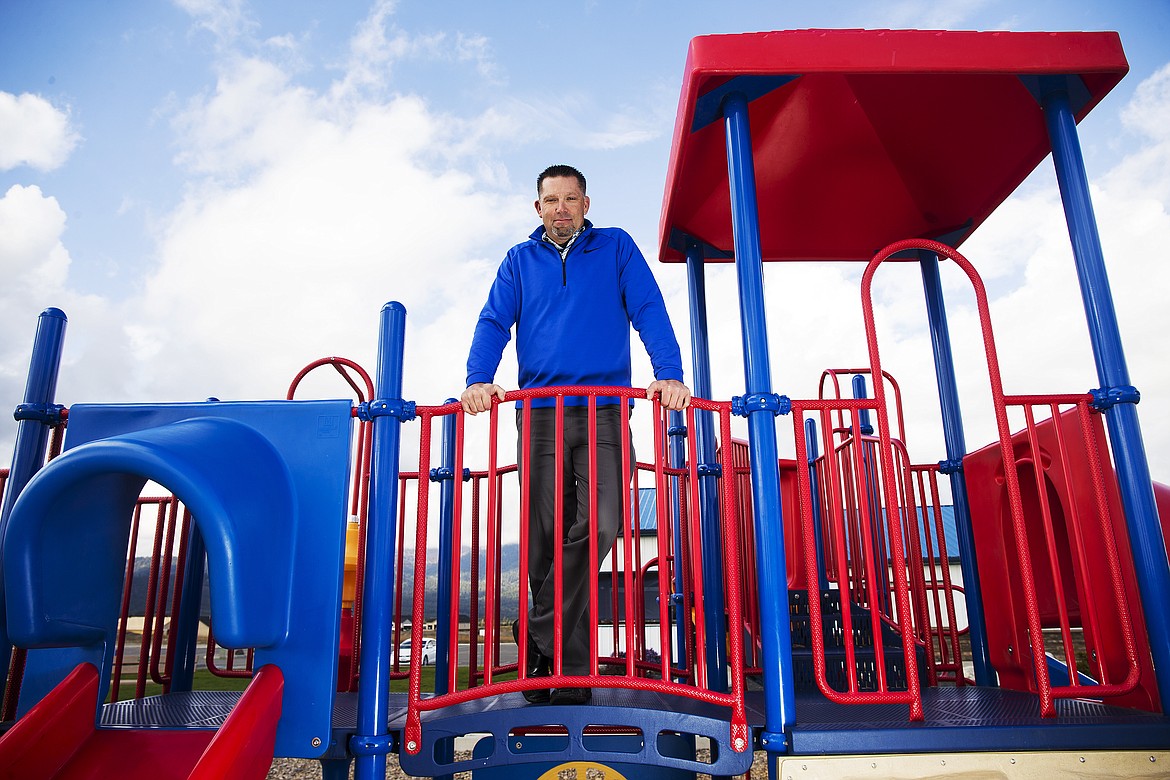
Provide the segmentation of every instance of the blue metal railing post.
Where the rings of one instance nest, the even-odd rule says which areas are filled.
[[[185,547],[186,555],[183,571],[183,584],[180,598],[175,641],[172,651],[175,659],[171,674],[170,692],[187,692],[192,691],[198,640],[198,629],[205,571],[204,565],[206,548],[197,523],[191,522],[188,528]]]
[[[682,594],[685,586],[683,564],[685,552],[682,546],[681,523],[686,508],[683,504],[684,499],[680,479],[672,479],[670,500],[672,507],[672,554],[675,564],[673,568],[673,588],[675,594]],[[671,606],[674,624],[672,662],[671,667],[684,674],[690,667],[691,660],[685,656],[686,646],[686,636],[689,630],[687,613],[682,598],[676,598]],[[686,467],[686,442],[683,435],[669,435],[669,451],[671,467],[682,470]],[[685,433],[685,415],[681,412],[672,411],[668,416],[670,433]],[[669,651],[663,648],[663,654]]]
[[[870,415],[871,410],[867,408],[862,408],[858,410],[857,418],[861,430],[854,432],[855,437],[859,438],[863,435],[870,435],[874,432]],[[851,378],[851,386],[853,393],[853,398],[859,400],[868,398],[868,390],[864,375],[856,374]]]
[[[1063,78],[1048,77],[1041,80],[1043,108],[1088,323],[1088,328],[1102,391],[1128,389],[1131,385],[1088,186],[1088,181],[1066,85]],[[1129,534],[1163,712],[1170,708],[1170,613],[1164,600],[1170,591],[1170,567],[1155,500],[1135,403],[1121,402],[1104,409]]]
[[[692,350],[693,390],[695,397],[712,398],[712,391],[704,264],[701,244],[688,239],[686,254]],[[700,524],[702,548],[705,552],[702,575],[705,598],[714,604],[724,604],[723,548],[718,493],[718,478],[712,473],[699,477]],[[705,635],[708,639],[707,675],[713,690],[726,691],[727,646],[725,626],[721,610],[705,610]],[[696,449],[700,465],[716,464],[716,437],[712,412],[695,411]],[[734,489],[734,474],[724,474],[722,478],[728,489]],[[730,441],[722,444],[730,448]]]
[[[933,253],[921,253],[920,264],[929,321],[947,460],[958,464],[967,453],[951,343],[939,271],[938,257]],[[998,683],[989,655],[985,618],[965,476],[959,468],[949,474],[955,517],[973,666],[976,685],[992,687]]]
[[[761,741],[766,750],[773,753],[787,752],[787,730],[795,721],[795,700],[792,670],[792,652],[775,418],[772,410],[758,409],[748,412],[754,519],[756,535],[765,702],[765,733]],[[763,294],[763,279],[758,210],[747,100],[741,93],[731,93],[723,102],[736,265],[739,292],[746,388],[748,395],[769,395],[772,391]]]
[[[449,693],[448,676],[451,664],[459,660],[450,658],[449,645],[452,631],[458,632],[458,624],[452,627],[450,618],[453,599],[458,598],[458,590],[453,588],[452,577],[454,565],[454,553],[452,547],[455,525],[458,520],[454,515],[454,498],[461,475],[455,473],[456,435],[457,415],[451,414],[444,417],[441,444],[443,476],[440,483],[436,641],[434,691],[436,695]],[[443,754],[435,757],[437,761],[450,763],[454,758],[454,745],[452,740],[445,740],[435,747]],[[435,780],[445,780],[454,776],[445,774]],[[448,398],[444,403],[453,403],[458,399]]]
[[[47,308],[39,315],[32,351],[22,407],[49,409],[54,403],[67,319],[63,311],[56,308]],[[43,421],[26,417],[18,422],[14,452],[0,510],[0,546],[1,550],[9,516],[18,497],[28,482],[45,462],[51,426]],[[11,656],[11,645],[8,637],[3,583],[0,577],[0,691],[6,682]]]
[[[880,463],[876,461],[874,447],[862,437],[874,435],[874,431],[869,408],[862,408],[857,411],[857,424],[853,431],[854,446],[861,447],[864,485],[867,503],[870,509],[868,518],[871,538],[880,545],[875,551],[875,574],[883,583],[877,594],[878,609],[891,615],[889,601],[890,580],[888,574],[891,570],[888,558],[890,553],[889,540],[883,532],[882,525],[884,518],[882,493],[879,478]],[[854,400],[868,399],[867,384],[863,375],[857,374],[852,377],[851,384]],[[895,532],[893,524],[895,520],[891,519],[891,532]]]
[[[450,661],[448,647],[452,630],[449,618],[454,595],[451,579],[453,564],[452,542],[454,531],[454,493],[459,475],[455,475],[456,415],[451,414],[444,418],[441,444],[443,473],[451,477],[441,479],[440,491],[438,551],[437,618],[436,629],[435,694],[448,693],[448,673]],[[446,403],[452,403],[457,399],[447,399]]]
[[[401,419],[392,415],[379,415],[374,418],[365,568],[363,582],[363,604],[356,733],[351,744],[355,755],[355,780],[381,780],[386,774],[386,756],[390,749],[388,726],[394,579],[394,562]],[[381,309],[379,352],[375,395],[378,402],[401,399],[406,309],[398,302],[389,302]]]
[[[816,421],[812,418],[804,420],[807,458],[810,482],[810,493],[814,533],[813,543],[815,550],[819,590],[823,593],[829,589],[823,542],[823,524],[821,503],[819,489],[819,481],[816,463],[819,457],[819,448]]]

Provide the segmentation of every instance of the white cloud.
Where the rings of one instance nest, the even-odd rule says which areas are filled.
[[[65,162],[81,138],[70,125],[68,111],[59,109],[40,96],[27,93],[17,96],[0,90],[0,170],[8,170],[23,165],[46,171],[58,168]]]
[[[172,0],[177,6],[192,16],[197,28],[205,30],[211,33],[219,45],[227,46],[257,27],[257,23],[248,14],[245,7],[245,0]]]
[[[459,136],[460,128],[476,122],[435,116],[418,97],[360,98],[336,88],[318,92],[298,86],[278,66],[252,58],[225,69],[213,94],[193,101],[176,121],[184,143],[179,159],[198,175],[181,205],[170,217],[160,239],[158,268],[148,280],[130,327],[133,348],[143,360],[184,355],[179,368],[156,375],[137,389],[146,397],[268,397],[281,394],[297,368],[322,355],[356,353],[372,371],[378,310],[385,301],[397,298],[409,307],[412,333],[409,351],[423,398],[443,398],[462,388],[465,351],[495,263],[481,260],[528,228],[527,208],[508,207],[508,194],[497,188],[490,150]]]
[[[336,85],[337,91],[348,94],[366,89],[383,89],[387,87],[392,65],[401,60],[436,62],[469,63],[474,65],[479,77],[487,83],[500,83],[502,78],[499,66],[495,59],[489,38],[481,35],[439,32],[419,35],[413,35],[395,26],[391,20],[398,3],[393,0],[379,0],[358,26],[350,41],[349,54],[345,78]]]
[[[1170,200],[1170,178],[1166,174],[1170,167],[1170,76],[1170,64],[1167,64],[1138,86],[1131,101],[1122,112],[1122,120],[1126,128],[1139,137],[1141,146],[1109,174],[1109,182],[1115,182],[1117,187],[1129,186],[1133,188],[1133,194],[1146,203],[1161,202],[1163,215]]]
[[[174,121],[184,147],[177,160],[197,174],[210,174],[218,178],[239,179],[290,153],[290,149],[307,143],[306,137],[328,129],[317,123],[310,93],[290,83],[289,75],[275,65],[260,58],[233,58],[218,81],[213,95],[196,97]]]
[[[71,319],[80,319],[94,328],[90,333],[67,337],[62,364],[82,370],[87,379],[87,401],[110,397],[111,380],[119,374],[120,354],[116,349],[106,353],[101,335],[94,341],[94,334],[109,333],[116,320],[105,303],[96,297],[75,294],[67,285],[71,258],[61,239],[66,225],[66,215],[55,198],[44,195],[38,187],[14,185],[0,199],[0,277],[6,281],[0,288],[0,330],[5,336],[0,342],[0,399],[22,399],[38,313],[51,306],[63,309]]]
[[[4,294],[15,299],[30,292],[25,286],[45,285],[52,289],[58,289],[68,268],[69,257],[59,240],[67,217],[55,198],[44,196],[39,187],[13,185],[0,200],[0,235],[5,236],[0,248],[0,270],[7,283],[1,288]]]

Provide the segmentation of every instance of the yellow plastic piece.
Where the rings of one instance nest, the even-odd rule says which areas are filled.
[[[564,763],[550,769],[540,776],[537,780],[627,780],[622,774],[611,768],[594,762],[579,761]]]
[[[342,609],[352,609],[356,590],[356,578],[358,553],[359,525],[356,518],[351,518],[347,524],[342,599]]]

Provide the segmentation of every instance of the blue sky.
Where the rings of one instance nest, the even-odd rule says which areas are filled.
[[[652,259],[674,116],[688,42],[693,35],[813,27],[1120,31],[1132,72],[1080,127],[1107,257],[1155,477],[1170,483],[1170,426],[1157,405],[1170,402],[1170,374],[1159,342],[1170,323],[1163,300],[1170,283],[1170,2],[1009,2],[575,2],[243,2],[132,0],[116,3],[4,0],[0,4],[0,348],[0,408],[19,403],[36,314],[49,305],[63,308],[71,318],[58,398],[61,402],[281,398],[298,368],[321,355],[348,355],[373,369],[378,308],[389,299],[401,300],[410,311],[405,394],[421,403],[437,403],[461,390],[469,335],[496,265],[506,249],[533,229],[533,176],[550,162],[572,162],[587,172],[594,222],[626,226]],[[1047,163],[963,249],[988,278],[1009,391],[1083,391],[1096,386],[1057,198]],[[812,396],[821,368],[864,362],[856,308],[858,268],[788,268],[767,270],[768,291],[813,290],[815,294],[771,296],[768,321],[775,342],[802,333],[801,349],[779,348],[772,367],[778,392]],[[916,288],[894,281],[879,302],[892,327],[888,352],[904,385],[917,383],[929,355]],[[711,271],[716,398],[743,392],[734,291],[726,271]],[[686,280],[680,266],[654,267],[686,350]],[[928,383],[910,427],[928,432],[934,391]],[[918,460],[942,457],[935,434],[922,433]],[[975,411],[969,443],[990,440]],[[15,426],[0,426],[0,452],[10,452]],[[978,378],[963,381],[964,397],[979,398]],[[955,325],[970,321],[959,293]]]

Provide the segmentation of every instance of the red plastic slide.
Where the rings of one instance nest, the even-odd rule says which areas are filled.
[[[243,780],[265,777],[271,765],[284,685],[283,674],[277,666],[267,665],[258,670],[239,702],[218,731],[187,729],[96,729],[94,720],[97,711],[98,671],[92,664],[81,664],[0,738],[0,780],[98,780],[115,776],[127,780]]]

